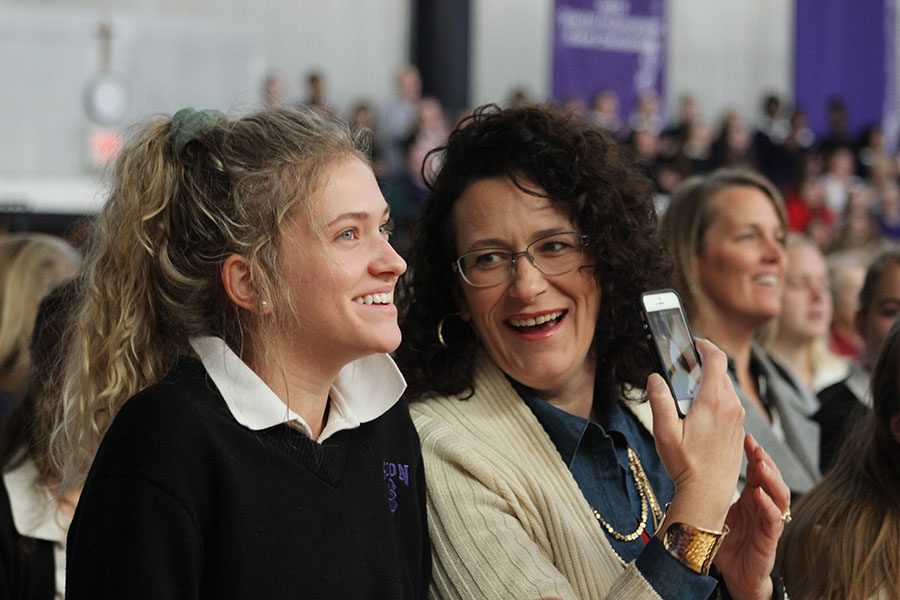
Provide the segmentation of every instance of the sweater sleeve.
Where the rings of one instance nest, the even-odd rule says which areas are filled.
[[[81,498],[68,536],[66,596],[68,600],[92,599],[161,600],[198,598],[201,573],[201,545],[191,516],[182,503],[164,489],[144,479],[120,477],[101,477],[89,482]]]
[[[433,555],[433,574],[430,597],[443,599],[548,598],[572,599],[581,598],[631,599],[659,597],[633,563],[625,566],[620,563],[606,571],[607,578],[602,582],[597,579],[597,569],[586,569],[575,539],[565,540],[566,532],[552,506],[537,508],[529,503],[495,467],[460,445],[457,439],[439,426],[433,428],[421,417],[416,423],[420,428],[427,479],[428,516]],[[570,574],[566,575],[556,566],[561,562],[568,563]]]

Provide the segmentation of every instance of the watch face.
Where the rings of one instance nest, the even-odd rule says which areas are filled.
[[[111,125],[120,121],[125,117],[129,100],[129,91],[127,83],[123,77],[112,73],[104,73],[89,82],[85,91],[85,108],[91,119],[102,125]]]

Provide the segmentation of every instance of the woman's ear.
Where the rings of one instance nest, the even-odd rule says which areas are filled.
[[[269,311],[268,301],[260,299],[252,280],[249,261],[243,256],[238,254],[231,254],[224,261],[221,268],[221,277],[224,289],[229,299],[239,307],[252,312],[263,314]]]

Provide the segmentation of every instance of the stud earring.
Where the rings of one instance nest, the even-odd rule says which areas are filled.
[[[263,300],[261,301],[260,302],[260,307],[262,311],[268,310],[269,304],[267,300]]]

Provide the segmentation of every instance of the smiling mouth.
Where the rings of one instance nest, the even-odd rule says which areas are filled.
[[[779,280],[778,276],[774,274],[762,274],[754,277],[753,280],[756,283],[768,286],[775,286],[778,284]]]
[[[550,329],[556,326],[566,315],[568,311],[556,311],[532,318],[518,319],[510,319],[506,320],[507,324],[516,331],[523,332],[538,332]]]
[[[377,294],[370,294],[359,296],[353,299],[356,304],[374,305],[372,304],[381,305],[391,304],[393,301],[393,293],[379,293]]]

